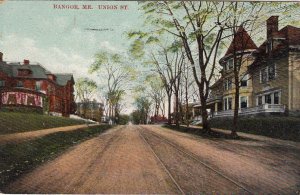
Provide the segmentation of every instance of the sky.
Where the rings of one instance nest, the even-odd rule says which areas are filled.
[[[92,78],[99,83],[104,82],[95,75],[88,75],[88,68],[93,62],[95,53],[101,50],[107,50],[121,54],[125,54],[130,43],[127,39],[125,33],[133,28],[137,28],[143,24],[141,13],[138,9],[138,3],[134,1],[126,2],[114,1],[116,2],[108,1],[64,1],[4,1],[0,6],[0,50],[4,55],[4,61],[23,61],[23,59],[28,59],[32,62],[38,62],[53,73],[73,73],[75,80],[80,77],[88,77]],[[94,9],[58,9],[63,5],[76,5],[80,8],[84,5],[90,5]],[[128,109],[123,111],[128,112],[132,111],[132,99],[126,103]],[[108,6],[113,7],[118,9],[102,9]],[[129,100],[131,95],[130,93],[124,98]]]

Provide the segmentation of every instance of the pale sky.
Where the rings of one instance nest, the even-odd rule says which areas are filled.
[[[127,40],[125,32],[142,25],[143,20],[138,9],[138,3],[134,1],[127,2],[91,1],[69,1],[65,2],[61,1],[4,1],[0,6],[0,51],[4,53],[4,61],[23,61],[23,59],[28,59],[32,62],[38,62],[51,71],[55,73],[73,73],[75,78],[88,76],[99,82],[96,76],[91,76],[87,73],[89,65],[93,62],[94,53],[102,49],[109,50],[119,53],[126,54],[130,41]],[[54,9],[54,4],[61,5],[77,5],[80,7],[85,4],[91,5],[94,9],[90,10],[79,9],[77,10],[67,9]],[[98,9],[98,5],[107,5],[118,6],[118,10],[110,10]],[[128,9],[123,11],[119,8],[124,5],[127,5]]]

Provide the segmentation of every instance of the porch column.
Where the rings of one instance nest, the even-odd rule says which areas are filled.
[[[192,116],[195,117],[195,109],[196,108],[192,107]]]
[[[215,106],[215,112],[218,112],[218,103],[216,101]]]

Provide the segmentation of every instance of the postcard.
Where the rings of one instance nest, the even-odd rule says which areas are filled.
[[[81,1],[58,0],[52,1],[0,0],[0,193],[54,194],[300,194],[300,143],[300,3],[291,1],[274,2],[258,1],[110,1],[85,0]]]

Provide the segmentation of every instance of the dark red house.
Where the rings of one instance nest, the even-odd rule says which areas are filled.
[[[68,116],[73,113],[75,113],[76,105],[74,101],[74,80],[72,74],[54,74],[47,70],[41,65],[37,63],[33,64],[28,60],[24,60],[24,62],[9,62],[3,61],[3,53],[0,52],[0,110],[5,108],[13,110],[15,109],[30,108],[40,111],[45,111],[53,115]]]

